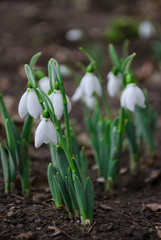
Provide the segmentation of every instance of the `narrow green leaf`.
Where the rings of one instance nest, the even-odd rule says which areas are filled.
[[[80,210],[80,214],[82,218],[82,224],[84,224],[86,219],[87,219],[87,204],[85,192],[83,187],[78,177],[79,176],[74,175],[74,185],[76,193],[77,200],[79,205]]]
[[[86,185],[85,190],[86,197],[87,207],[87,219],[91,220],[90,221],[91,223],[93,215],[94,203],[94,192],[93,185],[89,177],[88,176]]]
[[[62,204],[62,199],[60,190],[57,182],[56,179],[55,174],[56,176],[56,171],[57,171],[52,164],[51,162],[48,166],[48,173],[47,171],[48,180],[50,191],[56,207],[61,206]]]
[[[125,74],[129,72],[130,70],[131,65],[132,61],[136,55],[136,53],[134,53],[132,54],[125,59],[123,63],[123,70]]]
[[[73,215],[72,200],[71,202],[70,196],[67,189],[66,185],[60,173],[58,171],[56,174],[57,185],[58,184],[61,194],[66,205],[69,213],[69,216],[72,217]]]
[[[8,193],[9,191],[9,169],[6,153],[2,143],[0,141],[0,152],[2,164],[4,178],[5,188],[5,193]]]
[[[110,56],[112,60],[114,65],[118,68],[119,72],[121,69],[121,62],[117,53],[113,45],[111,44],[109,44],[109,50]]]
[[[30,114],[28,114],[25,120],[22,131],[21,135],[21,139],[25,139],[29,144],[30,141],[32,132],[33,124],[33,117],[30,116]]]
[[[35,67],[36,62],[41,55],[43,53],[40,52],[36,54],[31,58],[30,63],[29,65],[31,70],[33,71],[34,69],[34,65]]]
[[[25,70],[28,80],[29,81],[31,85],[34,89],[37,88],[37,83],[33,73],[30,67],[26,64],[25,65]]]
[[[70,200],[71,198],[73,208],[75,212],[76,216],[79,216],[79,207],[78,202],[76,196],[76,194],[74,190],[72,177],[69,176],[69,177],[66,176],[65,178],[66,184],[68,191],[68,192],[70,196]]]

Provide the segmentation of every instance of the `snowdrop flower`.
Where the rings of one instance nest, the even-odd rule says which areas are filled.
[[[37,97],[36,93],[35,92],[33,88],[32,90],[30,83],[28,83],[28,88],[24,94],[22,96],[20,100],[18,108],[18,112],[21,118],[25,117],[28,112],[33,118],[38,118],[42,113],[42,109]]]
[[[56,130],[53,123],[52,122],[49,116],[49,114],[46,109],[43,114],[43,117],[36,130],[35,135],[35,147],[38,148],[44,143],[47,144],[52,142],[55,145],[57,145],[57,135]]]
[[[47,95],[48,93],[48,92],[50,89],[50,82],[49,78],[45,76],[46,77],[41,78],[39,81],[39,85],[41,90],[45,92]],[[52,80],[52,84],[54,87],[54,80]]]
[[[59,64],[61,76],[64,77],[71,77],[72,76],[72,72],[70,68],[67,66],[63,64],[61,64],[60,66]]]
[[[52,92],[49,96],[50,99],[53,105],[55,113],[58,119],[59,120],[60,120],[62,116],[64,111],[63,98],[61,93],[60,90],[54,90],[54,92]],[[67,104],[68,113],[70,113],[71,109],[71,104],[69,99],[67,95],[66,94]]]
[[[78,29],[72,29],[68,31],[65,36],[68,41],[79,41],[83,38],[83,34],[84,35],[82,30]]]
[[[141,108],[145,108],[146,107],[144,101],[145,103],[145,97],[142,91],[139,87],[137,87],[135,83],[129,83],[131,84],[127,84],[127,85],[121,96],[121,106],[133,112],[135,111],[135,105],[137,105],[141,107]]]
[[[154,25],[149,21],[143,21],[139,26],[138,33],[141,38],[145,39],[149,39],[149,38],[154,36],[156,33],[156,31]]]
[[[89,97],[93,97],[91,96],[95,93],[99,96],[103,95],[102,94],[101,86],[98,78],[91,72],[87,72],[82,79],[79,86],[76,90],[73,96],[72,97],[72,101],[74,101],[74,102],[82,99],[82,100],[86,98],[84,97],[88,97],[85,99],[89,99]]]
[[[88,108],[93,110],[96,106],[96,100],[94,96],[88,97],[89,96],[85,96],[82,100]]]
[[[107,90],[110,97],[115,97],[120,89],[122,85],[122,81],[121,74],[119,73],[116,75],[113,74],[113,72],[111,72],[107,75],[108,81],[107,86]]]

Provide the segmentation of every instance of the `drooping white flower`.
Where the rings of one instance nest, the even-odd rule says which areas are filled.
[[[107,90],[110,97],[115,97],[120,89],[122,85],[122,81],[121,74],[119,73],[116,75],[113,74],[113,72],[111,72],[107,75],[108,81],[107,86]]]
[[[133,112],[135,111],[135,106],[137,105],[141,107],[141,108],[145,108],[146,107],[145,104],[145,97],[142,91],[139,87],[137,87],[135,83],[129,83],[131,84],[127,84],[127,85],[121,96],[121,106]]]
[[[83,100],[84,101],[86,97],[93,97],[91,96],[95,93],[99,96],[101,96],[102,92],[100,83],[98,79],[93,73],[89,73],[87,72],[82,79],[79,86],[76,90],[73,96],[72,97],[72,101],[74,101],[74,102],[79,100]]]
[[[80,85],[81,90],[83,95],[85,95],[89,97],[93,95],[93,93],[95,93],[99,96],[103,95],[102,94],[101,86],[98,78],[93,73],[87,72],[82,79]]]
[[[50,82],[49,78],[45,76],[46,77],[41,78],[39,81],[39,85],[41,90],[45,92],[47,95],[50,88]],[[54,80],[52,80],[52,84],[54,87]]]
[[[34,89],[30,88],[27,89],[27,90],[22,96],[20,100],[18,108],[18,112],[21,118],[25,117],[28,112],[33,118],[38,118],[42,113],[42,109],[35,92]]]
[[[61,93],[60,90],[54,90],[54,92],[52,92],[49,96],[50,99],[53,105],[54,109],[54,111],[58,119],[59,120],[60,120],[62,116],[64,111],[63,98]],[[68,113],[70,113],[71,109],[71,104],[69,99],[67,95],[66,94],[67,104]]]
[[[78,29],[72,29],[68,31],[65,36],[68,41],[79,41],[83,38],[83,34],[84,35],[82,30]]]
[[[50,143],[54,143],[54,145],[57,145],[57,135],[56,130],[54,126],[54,125],[50,119],[51,118],[45,118],[43,117],[36,130],[35,135],[35,147],[38,148],[44,143],[46,144]]]
[[[139,25],[138,32],[139,36],[144,39],[149,39],[151,37],[155,36],[156,32],[154,25],[149,21],[144,21]]]
[[[89,109],[94,109],[96,106],[96,100],[94,96],[89,96],[91,97],[85,96],[82,100]]]

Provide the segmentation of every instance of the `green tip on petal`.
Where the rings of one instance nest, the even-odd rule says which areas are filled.
[[[135,81],[133,74],[129,73],[128,73],[126,77],[126,84],[134,83]]]
[[[86,72],[91,73],[95,72],[94,71],[94,68],[92,64],[91,64],[87,66],[86,71]]]
[[[59,87],[57,82],[55,82],[54,89],[55,90],[59,90]]]
[[[50,118],[50,115],[47,109],[45,109],[43,113],[43,118]]]
[[[50,88],[48,91],[48,95],[50,95],[52,93]]]
[[[30,82],[28,82],[27,86],[29,87],[27,88],[32,88],[32,86]]]
[[[113,73],[116,77],[118,73],[118,70],[116,66],[114,66],[112,70]]]
[[[35,73],[38,79],[39,80],[43,78],[44,77],[45,77],[44,71],[43,73],[41,70],[35,70]]]

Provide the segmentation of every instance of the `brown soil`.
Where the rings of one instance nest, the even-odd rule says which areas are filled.
[[[132,42],[130,51],[135,51],[138,55],[134,64],[134,68],[138,74],[139,80],[143,80],[141,85],[148,89],[150,103],[158,113],[158,123],[156,137],[157,155],[153,160],[149,155],[144,152],[142,156],[142,160],[141,171],[137,177],[130,176],[127,151],[123,154],[120,181],[113,197],[104,192],[103,184],[96,182],[96,172],[90,168],[94,163],[93,156],[89,156],[89,162],[90,174],[94,183],[95,195],[95,205],[93,221],[91,226],[82,227],[78,218],[75,222],[69,218],[64,205],[56,210],[49,191],[46,174],[47,166],[50,161],[49,152],[45,146],[36,151],[31,143],[31,176],[30,180],[31,184],[31,196],[25,199],[21,194],[20,187],[13,193],[8,196],[4,194],[4,187],[2,171],[0,166],[0,239],[35,239],[81,239],[146,240],[161,239],[161,151],[160,147],[161,141],[161,99],[160,95],[161,87],[157,77],[158,72],[156,63],[150,54],[150,43],[144,43],[137,40]],[[107,43],[103,41],[100,35],[112,18],[116,16],[124,14],[137,16],[140,20],[146,18],[145,12],[151,9],[151,17],[156,21],[160,21],[159,1],[137,1],[132,5],[128,0],[119,5],[116,0],[114,4],[98,5],[97,1],[92,5],[85,6],[85,4],[76,3],[72,5],[69,0],[65,5],[62,1],[36,1],[0,1],[1,30],[0,51],[1,55],[0,70],[0,90],[3,94],[10,113],[21,128],[22,124],[17,115],[17,106],[20,96],[26,89],[23,65],[27,63],[32,55],[39,51],[43,51],[43,57],[40,58],[39,64],[45,67],[50,57],[54,57],[61,63],[66,63],[78,71],[75,63],[79,61],[87,62],[86,58],[77,50],[80,45],[88,46],[90,41],[97,44],[103,44],[106,55],[108,56]],[[65,33],[69,28],[81,27],[85,32],[87,37],[82,43],[70,43],[65,40]],[[75,119],[78,126],[78,132],[85,135],[80,104],[75,104],[70,117]],[[72,79],[65,79],[65,84],[67,93],[70,97],[74,91],[75,87]],[[112,66],[109,57],[107,62],[106,58],[103,63],[103,75],[105,76]],[[115,100],[111,100],[109,104],[113,106],[114,112],[118,109],[119,101]],[[4,139],[5,135],[3,126],[0,121],[0,136]],[[151,66],[152,69],[150,77],[146,75]],[[91,151],[87,148],[88,156]],[[19,179],[16,186],[20,186]],[[143,64],[147,63],[151,65]]]

